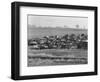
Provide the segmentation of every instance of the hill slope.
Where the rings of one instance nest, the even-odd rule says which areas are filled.
[[[78,34],[83,34],[81,33],[87,34],[87,29],[80,29],[70,28],[66,28],[54,27],[56,28],[49,27],[45,27],[41,28],[40,26],[40,28],[38,27],[28,26],[28,39],[33,38],[37,38],[37,37],[39,38],[45,36],[49,35],[47,36],[58,35],[59,36],[67,34],[72,34],[72,33],[77,35]]]

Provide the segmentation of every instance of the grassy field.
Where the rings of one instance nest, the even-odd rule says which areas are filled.
[[[28,48],[28,66],[42,66],[57,65],[71,65],[75,64],[73,65],[80,64],[85,64],[89,63],[87,61],[87,50],[81,49],[83,50],[77,49],[71,49],[73,50],[69,49],[48,49],[36,50]],[[28,26],[28,39],[37,38],[41,38],[45,36],[53,36],[55,35],[62,36],[66,34],[76,34],[74,35],[83,34],[81,33],[87,34],[88,29],[87,31],[87,29],[82,29],[68,28],[70,27],[66,28],[62,28],[58,27],[57,29],[57,27],[53,28],[50,27],[46,28],[47,27],[41,28],[37,28],[32,26]]]
[[[57,29],[57,27],[53,28],[49,27],[48,28],[46,27],[42,28],[38,28],[30,26],[28,26],[28,39],[37,38],[41,38],[45,36],[54,36],[55,35],[62,36],[66,34],[72,34],[72,33],[76,35],[84,33],[85,34],[87,34],[87,29],[82,29],[68,28],[62,28],[58,27]]]
[[[87,60],[87,50],[81,50],[75,49],[71,50],[65,49],[50,49],[38,50],[34,50],[28,49],[28,66],[42,66],[57,65],[71,65],[75,64],[73,65],[78,64],[87,64],[88,63]]]

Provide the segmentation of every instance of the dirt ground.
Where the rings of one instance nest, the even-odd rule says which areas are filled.
[[[87,50],[81,49],[48,49],[36,50],[28,49],[28,64],[29,68],[31,66],[44,66],[59,65],[72,65],[83,64],[87,64],[88,62],[87,61],[88,53],[87,55]]]

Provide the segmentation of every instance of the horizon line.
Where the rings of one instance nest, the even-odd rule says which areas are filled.
[[[33,25],[27,24],[30,26],[36,26],[33,28],[39,28],[37,27],[44,28],[49,28],[47,27],[56,28],[67,28],[80,29],[89,29],[87,28],[82,27],[84,28],[77,27],[79,28],[75,27],[70,27],[66,25],[60,26],[45,26]]]

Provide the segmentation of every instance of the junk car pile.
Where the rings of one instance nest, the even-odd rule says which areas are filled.
[[[41,38],[37,38],[29,39],[28,42],[28,46],[32,47],[30,48],[33,49],[87,49],[88,43],[87,39],[88,41],[88,36],[85,34],[78,34],[80,35],[70,34],[71,35],[67,34],[63,36],[56,36],[58,35],[52,36],[45,36]]]

